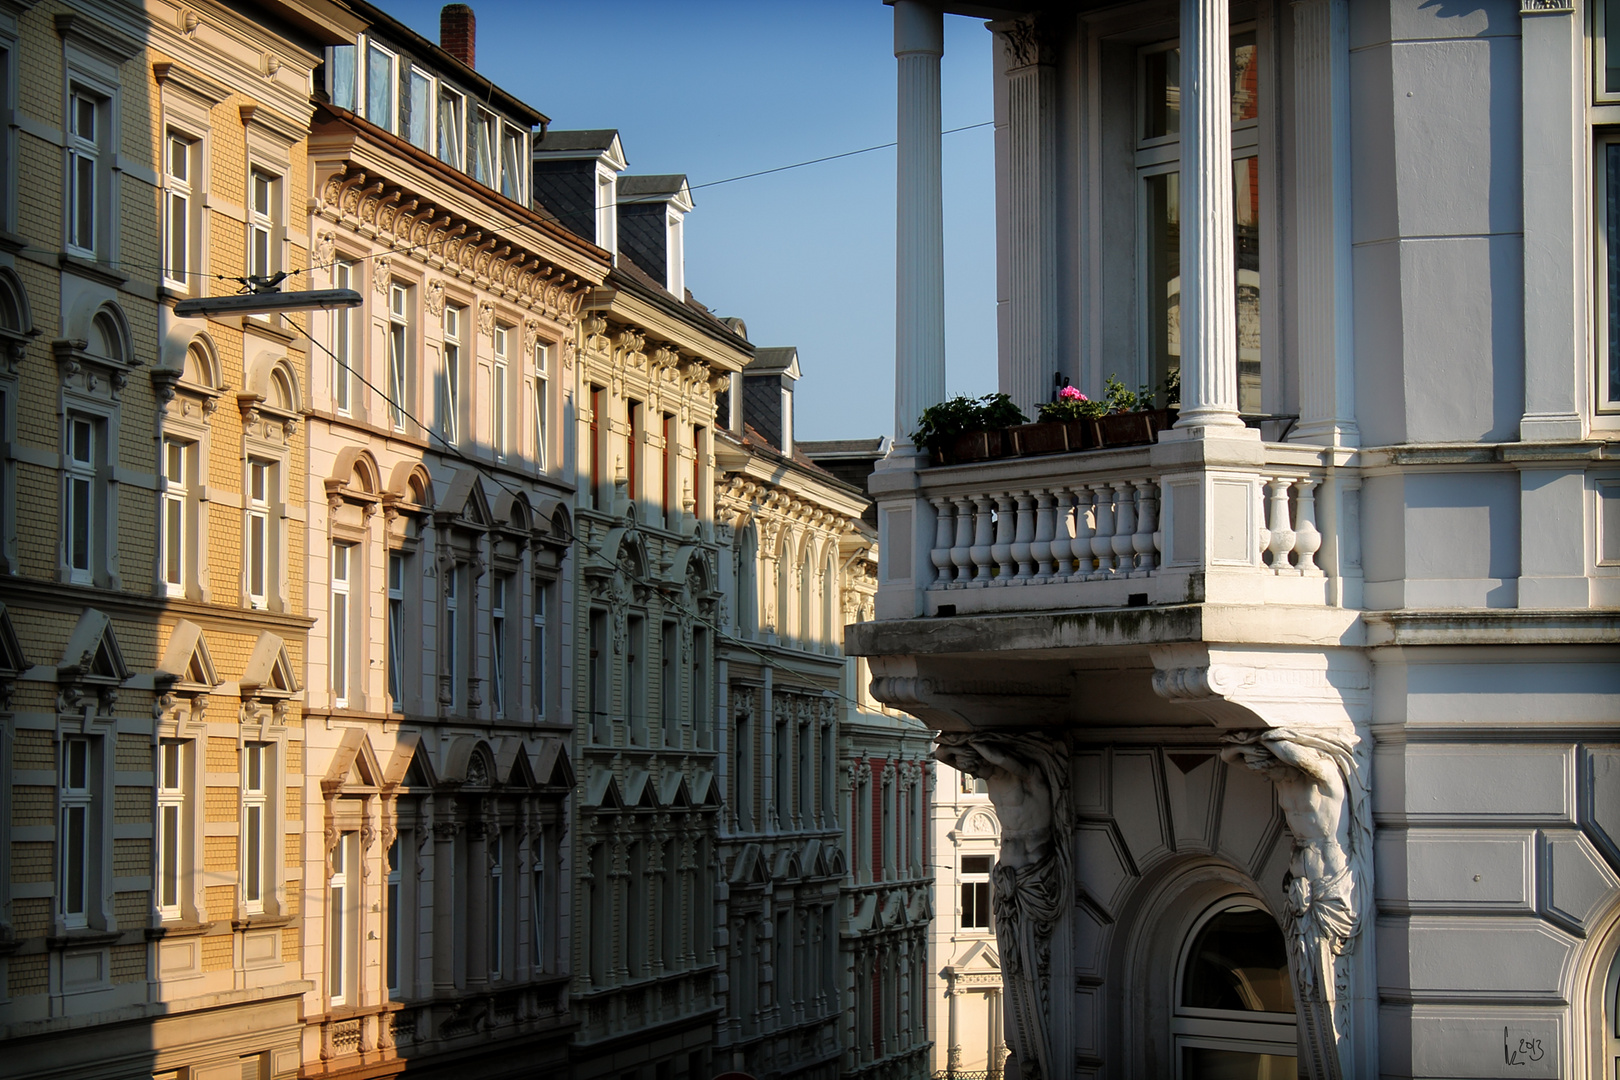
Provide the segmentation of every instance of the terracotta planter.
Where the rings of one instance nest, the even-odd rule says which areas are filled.
[[[967,433],[956,438],[951,447],[948,457],[955,462],[966,462],[988,460],[1004,457],[1013,440],[1006,438],[1006,432],[997,430]]]
[[[1076,444],[1071,446],[1067,422],[1047,421],[1015,426],[1007,432],[1012,437],[1016,453],[1021,456],[1057,453],[1079,448]]]

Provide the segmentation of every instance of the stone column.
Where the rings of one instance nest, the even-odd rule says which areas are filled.
[[[1044,18],[1031,16],[1016,21],[992,24],[1005,51],[1007,78],[1006,172],[1005,177],[1007,227],[1000,241],[1009,275],[1007,302],[1008,350],[1000,359],[999,388],[1032,415],[1034,405],[1049,398],[1054,373],[1063,365],[1059,346],[1057,161],[1060,152],[1056,117],[1057,78],[1055,45]]]
[[[1241,427],[1237,411],[1234,230],[1232,200],[1230,47],[1228,0],[1181,0],[1181,166],[1180,199],[1181,335],[1181,410],[1177,428]]]
[[[1350,224],[1348,18],[1345,0],[1294,0],[1295,195],[1297,203],[1300,423],[1294,439],[1331,445],[1358,445],[1354,403],[1354,360]]]
[[[895,444],[909,446],[909,435],[923,409],[945,398],[940,66],[943,49],[943,17],[940,9],[924,0],[898,0],[894,3],[895,53],[898,63],[897,122],[896,408]]]
[[[1535,119],[1525,123],[1523,134],[1523,181],[1525,396],[1519,436],[1524,442],[1584,439],[1589,362],[1587,330],[1586,151],[1590,137],[1585,125],[1584,24],[1572,6],[1531,11],[1536,5],[1525,3],[1521,23],[1523,117]]]

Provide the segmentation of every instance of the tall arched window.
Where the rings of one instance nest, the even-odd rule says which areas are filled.
[[[806,540],[798,577],[798,635],[800,643],[807,648],[814,639],[813,614],[819,605],[814,602],[814,589],[815,573],[810,543]]]
[[[1172,1028],[1179,1077],[1184,1080],[1212,1077],[1243,1077],[1258,1080],[1292,1080],[1297,1075],[1295,999],[1288,966],[1286,942],[1274,916],[1260,908],[1236,898],[1211,908],[1193,929],[1180,969]]]
[[[759,621],[759,602],[757,589],[758,539],[754,526],[750,523],[741,530],[737,559],[736,580],[737,628],[743,636],[752,636],[757,632]]]

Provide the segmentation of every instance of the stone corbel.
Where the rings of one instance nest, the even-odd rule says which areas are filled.
[[[1152,686],[1162,698],[1196,712],[1218,728],[1229,730],[1281,727],[1337,727],[1353,729],[1370,715],[1370,667],[1360,653],[1315,648],[1296,651],[1191,643],[1154,646],[1149,648],[1155,667]]]

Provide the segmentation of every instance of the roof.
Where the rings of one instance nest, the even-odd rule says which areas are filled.
[[[825,440],[820,441],[795,439],[796,446],[813,458],[852,458],[883,457],[888,451],[888,436],[881,436],[867,439]]]
[[[850,490],[865,497],[858,489],[851,486],[820,466],[796,447],[791,455],[784,455],[781,450],[750,425],[744,422],[744,435],[740,442],[743,447],[757,451],[762,451],[768,456],[780,458],[815,474],[820,479]]]
[[[618,193],[621,201],[628,201],[626,197],[639,196],[673,196],[679,193],[685,188],[687,181],[685,174],[661,174],[657,175],[629,175],[621,176],[618,181]]]
[[[536,151],[596,150],[601,151],[610,149],[618,138],[618,129],[594,129],[562,130],[550,129],[535,144]]]
[[[794,379],[801,377],[796,347],[785,347],[756,347],[754,360],[746,370],[745,375],[763,375],[783,373]]]
[[[643,290],[652,290],[667,301],[676,300],[661,281],[654,279],[621,251],[607,281],[610,286],[628,284],[639,287]],[[718,318],[705,306],[693,298],[690,290],[686,290],[684,296],[678,301],[686,314],[712,332],[724,334],[728,339],[737,338],[746,349],[746,339],[735,333],[734,329]]]

